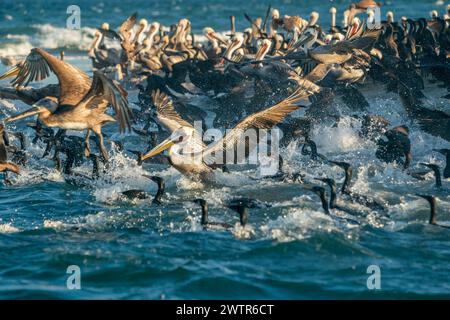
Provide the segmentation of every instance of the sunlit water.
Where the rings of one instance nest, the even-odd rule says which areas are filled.
[[[297,183],[286,184],[268,180],[256,182],[257,169],[238,169],[229,174],[217,173],[218,185],[205,187],[183,177],[174,169],[158,165],[137,166],[130,154],[111,151],[111,170],[97,181],[83,187],[67,184],[50,159],[41,159],[44,145],[28,145],[30,163],[9,187],[2,186],[0,193],[0,298],[89,298],[166,299],[267,298],[284,299],[307,298],[409,298],[450,297],[450,230],[427,225],[429,208],[425,201],[412,195],[419,192],[438,196],[438,220],[443,224],[450,224],[450,182],[444,180],[442,189],[436,188],[431,174],[419,182],[402,171],[400,166],[381,163],[375,157],[376,144],[360,140],[358,133],[359,122],[350,117],[345,107],[337,106],[344,115],[338,125],[324,124],[317,126],[313,135],[320,152],[331,159],[351,162],[355,169],[354,190],[372,195],[383,201],[388,208],[388,217],[371,212],[356,225],[333,219],[323,214],[316,196]],[[82,32],[64,30],[67,3],[52,1],[3,1],[0,5],[0,55],[17,53],[26,54],[33,45],[53,49],[66,48],[68,61],[89,72],[90,64],[83,50],[89,46],[93,28],[105,20],[116,26],[124,16],[137,9],[142,16],[169,24],[184,16],[190,17],[198,34],[205,25],[211,25],[220,31],[227,31],[229,14],[237,15],[239,28],[246,26],[241,14],[244,10],[254,16],[264,14],[266,3],[259,1],[190,1],[110,1],[102,3],[79,1],[82,12]],[[434,148],[450,148],[449,142],[424,133],[409,121],[396,95],[378,91],[369,83],[363,91],[371,105],[371,113],[383,115],[394,125],[406,124],[410,127],[414,160],[412,169],[421,169],[419,162],[445,163],[442,156],[430,151]],[[341,184],[343,175],[340,169],[311,162],[292,147],[281,151],[285,159],[285,170],[290,172],[305,171],[307,183],[317,176],[332,176]],[[153,206],[147,201],[128,202],[120,198],[121,191],[140,188],[154,194],[156,186],[141,174],[157,175],[166,179],[167,189],[163,206]],[[221,205],[235,196],[248,196],[271,204],[271,208],[250,210],[249,226],[242,230],[235,214]],[[315,7],[317,1],[271,1],[278,8],[305,15],[314,8],[325,15],[332,3],[343,9],[347,1],[321,2]],[[210,219],[236,224],[232,231],[203,231],[200,225],[200,209],[189,201],[200,196],[210,202]],[[434,1],[392,1],[390,5],[399,15],[420,16],[432,9],[443,9],[443,5]],[[144,148],[145,142],[135,135],[118,135],[113,125],[105,128],[110,138],[123,141],[126,149]],[[429,86],[425,92],[429,107],[450,111],[448,101],[439,98],[443,92]],[[367,267],[377,264],[381,269],[381,290],[371,292],[367,287]],[[81,290],[67,290],[68,265],[78,265],[81,269]],[[20,102],[0,100],[2,112],[9,116],[26,107]],[[23,123],[10,129],[23,130],[30,137],[32,133]],[[91,166],[87,163],[76,170],[88,174]],[[136,101],[135,92],[129,100]]]

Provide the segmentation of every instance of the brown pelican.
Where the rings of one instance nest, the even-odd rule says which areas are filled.
[[[227,46],[228,44],[218,36],[214,30],[215,29],[209,28],[211,27],[207,27],[203,29],[203,32],[205,36],[208,40],[208,44],[207,48],[205,48],[206,53],[209,59],[219,59],[221,55],[222,51],[222,47],[220,46]]]
[[[181,118],[179,114],[175,111],[172,101],[166,94],[158,90],[153,93],[153,99],[156,110],[156,115],[158,122],[162,124],[171,133],[170,137],[162,142],[141,158],[143,160],[156,155],[169,148],[169,157],[171,165],[185,175],[197,177],[203,180],[212,180],[212,170],[210,166],[224,160],[219,158],[227,148],[233,148],[240,140],[245,131],[252,128],[257,129],[269,129],[279,122],[290,113],[301,107],[294,104],[310,95],[307,89],[300,87],[291,95],[277,104],[271,107],[247,117],[221,139],[208,146],[203,143],[200,133],[195,130],[193,126]]]
[[[223,58],[221,62],[223,64],[227,61],[234,61],[239,60],[242,56],[242,54],[237,54],[237,50],[241,48],[244,42],[244,38],[240,35],[236,34],[231,37],[231,41],[227,48],[223,54]]]
[[[11,83],[21,86],[30,82],[43,80],[49,76],[51,70],[59,79],[60,93],[59,98],[44,98],[32,108],[16,116],[5,119],[5,123],[11,122],[37,114],[39,121],[49,127],[57,127],[65,129],[82,131],[88,129],[85,141],[85,155],[90,156],[89,139],[91,131],[97,135],[100,149],[105,160],[108,159],[107,151],[104,145],[102,130],[102,126],[109,122],[116,122],[114,118],[105,113],[107,107],[110,103],[114,108],[121,132],[131,128],[132,114],[127,101],[127,93],[119,86],[99,72],[94,72],[93,81],[82,71],[56,58],[40,48],[35,48],[30,53],[21,67],[17,68],[12,74],[18,75]]]

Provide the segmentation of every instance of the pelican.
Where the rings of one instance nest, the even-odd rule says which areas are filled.
[[[126,91],[107,78],[101,72],[95,71],[92,81],[87,74],[65,62],[60,60],[39,48],[34,48],[27,57],[23,65],[9,74],[17,76],[12,83],[21,86],[30,82],[44,80],[49,76],[51,71],[57,76],[60,88],[60,94],[58,98],[52,97],[45,98],[36,103],[34,107],[18,115],[5,119],[5,124],[38,114],[39,121],[49,127],[57,127],[70,130],[87,131],[85,142],[85,156],[90,156],[89,139],[91,131],[97,135],[100,149],[105,160],[109,159],[105,148],[102,132],[102,126],[109,122],[116,122],[116,119],[105,113],[106,109],[109,104],[113,106],[119,125],[120,133],[131,129],[132,113],[128,105]]]
[[[244,42],[244,38],[240,35],[236,35],[238,34],[232,36],[231,42],[228,46],[223,55],[223,60],[220,62],[223,64],[227,61],[233,61],[239,58],[235,55],[235,54],[238,49],[241,48]]]
[[[241,139],[245,131],[252,128],[257,129],[269,129],[279,122],[290,113],[301,108],[294,104],[310,95],[309,91],[300,86],[292,95],[275,105],[264,110],[247,117],[221,139],[208,146],[204,144],[200,133],[195,130],[193,126],[181,118],[181,117],[175,110],[171,99],[164,93],[158,90],[153,92],[152,96],[154,104],[156,108],[156,117],[158,122],[162,125],[171,133],[170,137],[162,142],[145,155],[141,157],[141,161],[156,155],[169,148],[169,161],[173,167],[183,174],[192,177],[205,181],[213,181],[213,175],[211,165],[215,164],[216,160],[224,160],[217,158],[219,154],[223,155],[224,147],[233,148],[237,142]]]

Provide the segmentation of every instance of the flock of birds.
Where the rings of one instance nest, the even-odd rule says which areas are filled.
[[[389,12],[378,28],[370,28],[376,21],[374,8],[382,5],[371,0],[364,0],[350,6],[343,14],[342,25],[337,24],[337,8],[331,8],[331,27],[327,30],[319,26],[319,14],[313,11],[307,21],[299,16],[280,15],[280,11],[269,6],[265,18],[244,15],[250,26],[242,32],[236,32],[235,17],[230,17],[231,31],[223,36],[210,27],[204,29],[205,41],[196,41],[190,21],[185,18],[167,28],[157,22],[149,23],[133,14],[114,32],[106,22],[97,30],[88,54],[93,64],[93,77],[64,61],[64,53],[58,58],[40,48],[34,48],[24,60],[17,62],[0,79],[13,78],[9,87],[0,88],[0,98],[18,100],[32,106],[29,110],[3,119],[0,129],[0,171],[5,173],[5,183],[9,183],[7,172],[20,174],[20,166],[27,166],[26,138],[22,132],[12,132],[19,145],[9,143],[6,125],[37,114],[37,122],[27,124],[37,132],[32,142],[42,141],[46,146],[44,157],[52,153],[56,166],[70,179],[73,167],[82,164],[86,156],[93,164],[92,180],[100,177],[102,161],[107,172],[109,155],[101,128],[109,122],[117,122],[120,132],[131,131],[146,139],[148,146],[144,152],[131,150],[140,165],[145,161],[169,164],[188,177],[213,184],[215,170],[229,171],[228,165],[217,165],[213,155],[233,150],[242,140],[246,129],[270,129],[277,125],[283,131],[282,146],[298,139],[302,146],[301,152],[313,160],[342,168],[345,173],[345,180],[339,193],[332,177],[315,178],[329,188],[330,201],[322,185],[304,185],[319,196],[325,214],[354,223],[360,213],[346,206],[346,202],[358,203],[376,212],[386,213],[386,207],[379,200],[351,191],[352,167],[349,163],[332,161],[317,152],[317,146],[309,136],[315,124],[327,120],[339,121],[339,116],[332,109],[333,101],[339,97],[362,122],[361,137],[375,141],[378,147],[375,157],[387,163],[396,162],[408,170],[413,160],[408,126],[393,126],[382,116],[370,114],[369,104],[359,88],[370,79],[381,90],[398,94],[408,116],[426,133],[450,141],[450,114],[424,107],[424,79],[447,91],[446,99],[450,99],[450,4],[444,17],[434,10],[430,18],[412,19],[404,16],[396,22],[393,12]],[[238,123],[221,139],[207,146],[192,122],[206,119],[211,111],[217,115],[210,125],[223,128],[231,123]],[[247,223],[249,209],[268,205],[252,199],[238,198],[227,203],[227,207],[238,212],[242,226]],[[165,185],[161,177],[145,176],[158,184],[158,193],[153,197],[141,190],[129,190],[122,193],[126,198],[151,199],[153,204],[162,205]],[[436,164],[424,163],[424,167],[433,170],[438,188],[442,186],[441,176],[450,179],[450,149],[434,150],[446,157],[446,166],[443,171]],[[206,228],[230,228],[230,225],[209,221],[207,200],[194,199],[202,210],[201,224]],[[266,178],[290,183],[303,182],[303,174],[288,174],[283,171],[283,160],[280,156],[279,173]],[[430,224],[443,227],[436,222],[436,196],[417,194],[431,204]],[[28,83],[47,79],[53,72],[59,83],[36,88],[29,87]],[[137,108],[130,107],[127,90],[139,90]],[[67,130],[88,132],[84,138],[67,134]],[[418,172],[407,172],[421,180],[430,171]],[[92,153],[90,139],[96,142],[100,154]],[[304,108],[304,117],[294,117],[290,114]],[[204,102],[201,108],[191,102],[194,97]],[[111,141],[119,149],[124,150],[123,142]],[[115,117],[107,113],[108,106],[112,106]],[[339,216],[336,212],[346,213],[345,217]],[[168,156],[161,155],[168,148]]]

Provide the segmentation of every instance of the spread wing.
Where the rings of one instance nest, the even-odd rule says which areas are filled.
[[[89,76],[77,68],[55,57],[44,50],[39,48],[33,48],[23,63],[18,66],[18,72],[16,78],[11,82],[15,86],[27,86],[30,82],[43,80],[50,76],[50,71],[54,73],[58,79],[60,87],[59,105],[74,106],[78,104],[83,97],[90,89],[91,83]]]
[[[225,137],[209,146],[203,153],[203,159],[205,163],[210,164],[214,163],[216,155],[221,155],[225,151],[235,147],[237,143],[245,138],[245,131],[249,129],[270,129],[285,118],[288,114],[302,107],[295,104],[298,102],[306,98],[312,94],[311,90],[310,90],[303,85],[301,85],[292,95],[273,106],[249,116],[239,123],[235,128],[225,135]]]
[[[156,109],[156,116],[158,121],[171,133],[177,129],[184,126],[193,128],[193,126],[189,123],[183,119],[181,117],[174,108],[173,103],[170,97],[166,94],[158,89],[152,93],[153,102]]]
[[[136,11],[135,13],[128,17],[122,24],[119,28],[119,32],[122,36],[127,35],[131,31],[134,26],[136,22],[138,13]]]
[[[123,132],[127,130],[131,131],[131,125],[133,121],[133,114],[128,104],[126,91],[99,71],[95,71],[92,85],[90,89],[81,102],[78,107],[81,108],[88,108],[93,109],[95,108],[106,109],[110,103],[114,110],[119,126],[120,132]]]

